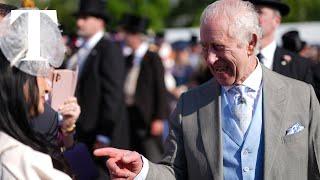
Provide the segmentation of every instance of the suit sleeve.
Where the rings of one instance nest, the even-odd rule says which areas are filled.
[[[124,58],[121,53],[120,49],[117,45],[110,43],[112,42],[107,42],[102,55],[100,58],[100,65],[99,69],[101,94],[100,106],[99,132],[104,135],[111,137],[115,124],[122,120],[124,104],[123,103],[123,88],[125,68],[124,63],[125,63]]]
[[[169,179],[167,180],[176,179],[187,179],[186,174],[186,161],[184,147],[183,138],[183,134],[181,126],[182,116],[181,114],[182,110],[183,99],[183,95],[182,95],[175,110],[174,111],[169,120],[170,125],[170,129],[168,137],[165,144],[165,152],[163,160],[159,164],[151,163],[150,161],[149,167],[149,171],[146,179]]]
[[[155,82],[154,80],[155,86],[154,91],[155,102],[154,113],[152,116],[153,119],[164,119],[168,117],[168,112],[167,95],[167,91],[165,86],[164,77],[164,68],[159,56],[156,54],[154,54],[154,66],[155,78]]]
[[[309,126],[310,130],[309,135],[309,156],[308,179],[315,179],[320,180],[320,171],[319,173],[320,167],[320,106],[314,91],[312,87],[310,86],[309,85],[311,94],[310,111],[310,124]]]

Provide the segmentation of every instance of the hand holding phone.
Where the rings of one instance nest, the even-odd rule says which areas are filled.
[[[54,70],[53,75],[52,83],[51,100],[51,106],[54,110],[58,111],[58,108],[63,105],[66,100],[71,97],[74,96],[75,91],[77,82],[77,71],[74,71],[66,69],[61,69],[63,70]]]

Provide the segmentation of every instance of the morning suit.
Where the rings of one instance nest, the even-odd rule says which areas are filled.
[[[299,55],[280,47],[277,47],[274,54],[273,67],[273,71],[274,71],[285,76],[289,77],[306,82],[307,83],[313,84],[313,77],[311,68],[312,64],[311,64],[310,60],[307,59],[300,56]]]
[[[76,129],[78,140],[86,143],[91,148],[96,139],[96,135],[100,134],[110,138],[112,146],[126,148],[128,147],[128,126],[126,118],[126,113],[123,96],[123,87],[125,72],[125,63],[120,48],[114,43],[110,41],[108,37],[103,36],[93,48],[85,60],[78,81],[76,93],[81,110],[80,116],[77,122],[77,129]]]
[[[311,179],[320,179],[319,168],[320,161],[319,156],[320,144],[319,133],[320,107],[313,89],[311,86],[299,81],[291,79],[273,72],[264,67],[263,68],[262,76],[263,80],[262,85],[263,136],[264,140],[263,179],[288,179],[292,180]],[[182,95],[174,112],[170,120],[171,126],[170,132],[166,142],[165,156],[160,164],[149,163],[149,171],[147,175],[147,179],[199,179],[204,180],[208,179],[223,180],[223,138],[221,116],[221,86],[213,79],[206,83]],[[305,128],[298,133],[286,136],[286,130],[296,123],[302,124]]]
[[[131,135],[133,143],[133,149],[137,150],[143,154],[151,158],[155,156],[161,156],[161,151],[160,154],[152,151],[157,151],[162,148],[162,144],[161,137],[152,137],[150,133],[150,127],[153,119],[163,119],[167,118],[168,110],[167,102],[166,98],[167,93],[164,82],[164,69],[161,61],[159,56],[155,53],[147,50],[141,61],[139,74],[137,80],[136,88],[134,96],[134,104],[128,106],[129,115],[131,127]],[[131,55],[126,60],[126,72],[128,72],[132,66],[133,60]]]

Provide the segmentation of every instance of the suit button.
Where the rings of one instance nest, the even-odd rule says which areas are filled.
[[[250,168],[249,167],[245,167],[244,166],[243,171],[246,172],[250,171]]]

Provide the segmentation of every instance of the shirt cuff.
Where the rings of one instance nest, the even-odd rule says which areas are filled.
[[[134,179],[135,180],[145,180],[147,176],[149,169],[149,163],[147,159],[143,156],[141,154],[143,166],[141,170]]]

